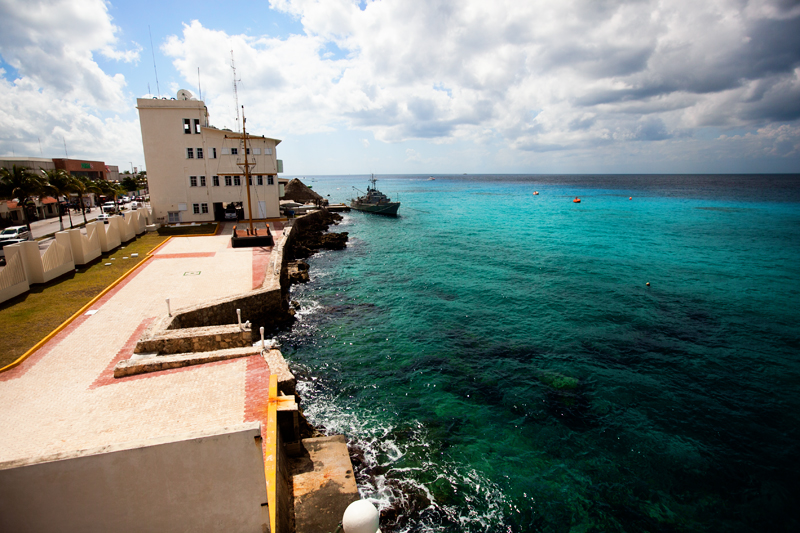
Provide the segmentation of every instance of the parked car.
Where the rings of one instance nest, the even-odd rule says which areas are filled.
[[[30,240],[31,236],[26,226],[12,226],[3,230],[0,234],[0,240],[18,239],[25,240]]]
[[[0,264],[5,265],[5,252],[4,247],[24,242],[28,239],[4,239],[0,241]]]
[[[102,209],[104,213],[112,213],[116,212],[117,208],[117,207],[115,203],[116,202],[110,201],[103,204]]]
[[[141,206],[140,205],[137,201],[133,201],[130,205],[130,209],[133,210],[137,209]]]
[[[99,214],[96,220],[104,222],[105,224],[109,224],[110,215],[107,213],[103,213]]]

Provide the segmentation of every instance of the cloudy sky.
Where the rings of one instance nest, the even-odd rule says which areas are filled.
[[[284,140],[277,150],[288,175],[390,173],[547,173],[800,172],[800,0],[491,0],[277,0],[228,3],[78,0],[0,0],[0,155],[63,157],[66,149],[70,157],[102,160],[125,168],[145,166],[135,98],[151,95],[172,97],[182,87],[204,97],[214,126],[236,128],[231,51],[236,62],[240,104],[245,106],[249,131]]]

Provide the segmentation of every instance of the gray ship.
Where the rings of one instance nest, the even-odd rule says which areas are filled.
[[[368,186],[366,194],[351,200],[350,207],[353,209],[366,212],[391,216],[396,216],[401,202],[392,202],[390,198],[378,191],[375,185],[377,181],[373,174],[370,180],[371,186]]]

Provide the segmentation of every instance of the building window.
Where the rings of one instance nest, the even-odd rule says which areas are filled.
[[[197,176],[190,176],[190,187],[197,187]]]
[[[200,185],[201,187],[205,187],[206,185],[206,177],[204,176],[200,176]]]
[[[264,154],[267,155],[272,155],[272,149],[270,148],[265,148],[264,150]]]
[[[198,119],[194,119],[194,133],[196,134],[200,134],[201,132],[200,120]]]
[[[191,126],[190,119],[183,119],[183,123],[184,131],[185,134],[191,134]]]
[[[233,178],[235,187],[236,186],[240,186],[241,185],[241,181],[240,176],[234,176]]]
[[[230,148],[230,151],[231,155],[238,155],[238,148]]]
[[[252,176],[248,176],[248,185],[252,186],[253,182],[252,184]]]
[[[255,148],[254,147],[253,152],[256,155],[260,155],[261,153],[261,149],[259,148]]]
[[[171,211],[173,212],[168,212],[168,223],[179,223],[180,221],[180,212],[178,211]]]
[[[215,147],[212,148],[211,157],[212,159],[216,159],[217,157],[217,152]]]
[[[202,148],[197,148],[196,150],[198,160],[199,159],[203,159],[203,150]]]
[[[200,214],[200,204],[195,204],[197,203],[193,204],[193,214]]]
[[[230,176],[225,176],[225,186],[231,186],[232,184],[232,177]]]
[[[215,187],[220,185],[219,176],[212,176],[212,185],[215,186]]]
[[[186,151],[187,156],[186,154],[187,159],[191,159],[194,158],[193,148],[187,148]]]
[[[259,175],[257,177],[257,185],[263,185],[263,176]]]
[[[201,210],[203,214],[207,214],[209,212],[208,205],[207,203],[202,203],[201,206]]]
[[[267,184],[269,185],[273,185],[274,183],[274,181],[273,176],[268,176],[268,179]]]
[[[224,155],[229,155],[230,153],[230,148],[224,147],[221,149],[221,153]]]
[[[246,149],[246,154],[249,155],[251,154],[251,149],[249,148]]]

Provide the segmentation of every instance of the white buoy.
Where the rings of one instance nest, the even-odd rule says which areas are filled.
[[[170,299],[168,298],[167,297],[166,302],[168,310],[168,314],[171,318],[172,315],[171,312],[170,303]]]
[[[265,334],[265,329],[263,326],[259,328],[261,339],[261,346],[262,350],[265,350],[266,349],[265,344],[265,339],[264,332]]]
[[[375,533],[379,532],[379,513],[375,506],[370,502],[366,500],[359,500],[350,504],[345,511],[342,520],[342,526],[345,533]]]

